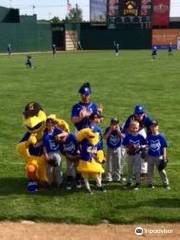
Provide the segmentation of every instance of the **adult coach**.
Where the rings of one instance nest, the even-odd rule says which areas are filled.
[[[102,107],[98,107],[97,104],[93,103],[90,99],[91,95],[91,88],[89,82],[85,83],[80,87],[79,91],[81,98],[81,100],[72,107],[71,116],[71,120],[74,125],[78,131],[84,128],[86,128],[90,126],[90,122],[89,117],[92,113],[102,112]]]

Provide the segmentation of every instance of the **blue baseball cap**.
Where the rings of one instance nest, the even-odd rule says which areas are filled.
[[[85,88],[81,88],[79,91],[80,94],[82,95],[89,96],[91,93],[90,89],[87,87],[83,87]]]
[[[144,112],[144,107],[141,105],[136,105],[134,109],[134,114],[143,114]]]
[[[81,95],[89,96],[91,93],[91,88],[89,83],[85,83],[80,87],[79,92]]]

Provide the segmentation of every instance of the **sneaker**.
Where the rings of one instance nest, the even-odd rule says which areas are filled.
[[[134,188],[135,191],[139,190],[140,186],[139,182],[138,184],[137,182],[134,187]]]
[[[102,186],[98,186],[97,189],[97,191],[106,192],[106,189]]]
[[[82,184],[80,183],[76,183],[76,187],[77,189],[81,189],[82,188]]]
[[[31,193],[37,192],[38,190],[38,186],[37,182],[33,181],[29,181],[31,182],[28,182],[27,187],[27,191]]]
[[[65,189],[68,191],[70,191],[74,188],[73,187],[71,183],[67,183],[65,187]]]
[[[108,183],[113,182],[113,179],[111,178],[107,178],[106,181]]]
[[[126,182],[126,178],[124,177],[122,177],[120,181],[123,183],[124,182]]]
[[[113,182],[120,182],[122,180],[120,179],[113,179]]]
[[[129,182],[127,182],[125,186],[127,187],[131,187],[132,184]]]
[[[91,189],[86,189],[86,192],[92,195],[93,193]]]
[[[170,186],[169,185],[165,185],[164,188],[167,190],[171,190]]]
[[[149,189],[154,189],[155,188],[154,185],[150,184],[148,186]]]

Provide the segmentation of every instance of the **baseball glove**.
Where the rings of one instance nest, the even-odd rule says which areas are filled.
[[[167,164],[167,160],[162,159],[162,161],[161,159],[158,167],[158,171],[161,171],[166,168]]]
[[[130,155],[134,155],[139,152],[139,148],[135,147],[133,144],[129,144],[127,147],[127,153]]]

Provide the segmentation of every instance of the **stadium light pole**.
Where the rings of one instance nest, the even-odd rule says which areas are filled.
[[[12,0],[9,0],[9,8],[12,8]]]
[[[33,16],[35,13],[35,7],[34,3],[32,7],[33,11]]]
[[[51,18],[52,13],[50,12],[48,13],[49,17],[49,21]]]

